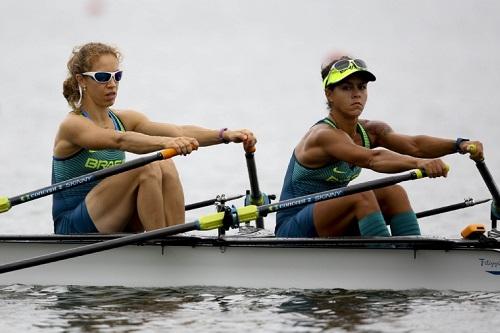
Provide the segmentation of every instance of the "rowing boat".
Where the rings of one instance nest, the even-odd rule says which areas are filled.
[[[0,275],[0,284],[115,286],[140,287],[166,287],[211,286],[258,288],[299,288],[304,289],[329,288],[360,289],[428,289],[500,291],[500,244],[494,239],[469,240],[419,237],[363,238],[290,239],[276,238],[265,233],[263,229],[228,236],[181,235],[162,238],[44,265],[6,273]],[[16,236],[0,236],[0,262],[5,263],[114,239],[124,235],[76,235]]]
[[[292,239],[276,237],[263,227],[263,218],[268,214],[281,210],[345,196],[424,177],[421,170],[273,203],[259,191],[252,151],[246,154],[251,186],[243,208],[229,207],[222,202],[217,205],[217,212],[201,217],[196,221],[137,234],[91,235],[0,235],[0,284],[61,285],[151,287],[221,286],[226,287],[316,289],[320,288],[365,289],[390,289],[394,290],[417,289],[480,291],[500,291],[500,235],[496,223],[500,213],[496,205],[492,206],[492,229],[486,234],[475,232],[465,235],[463,239],[455,239],[415,236],[409,237],[357,237]],[[8,211],[11,207],[87,182],[106,177],[158,160],[174,156],[176,152],[164,151],[153,155],[10,198],[0,196],[0,213]],[[500,203],[500,194],[484,162],[479,160],[476,164],[495,202]],[[466,203],[435,209],[420,216],[426,216],[470,206]],[[219,236],[205,236],[198,231],[219,229]],[[224,234],[230,228],[239,228],[239,233],[231,235]],[[256,221],[256,227],[249,227],[249,221]]]

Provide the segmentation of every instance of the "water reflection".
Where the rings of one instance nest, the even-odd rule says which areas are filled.
[[[450,330],[460,330],[465,313],[472,319],[485,313],[500,310],[500,295],[492,293],[441,292],[424,290],[401,291],[294,290],[229,288],[206,288],[202,287],[171,289],[151,289],[108,287],[88,287],[64,286],[44,287],[15,285],[0,288],[0,314],[4,320],[0,324],[0,331],[36,329],[40,331],[63,332],[104,332],[163,331],[190,332],[194,331],[213,332],[247,332],[251,331],[282,332],[415,332],[431,330],[445,323]],[[490,322],[484,321],[483,328],[494,324],[489,317]],[[473,326],[481,331],[481,323]]]

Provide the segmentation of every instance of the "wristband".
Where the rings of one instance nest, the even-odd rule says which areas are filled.
[[[460,146],[461,143],[465,141],[470,141],[469,139],[461,138],[457,138],[455,144],[455,152],[457,152],[461,154],[465,154],[466,152],[461,151]]]
[[[219,140],[224,143],[227,144],[230,142],[229,140],[225,139],[223,135],[226,130],[227,132],[228,128],[221,128],[219,131],[218,136]]]

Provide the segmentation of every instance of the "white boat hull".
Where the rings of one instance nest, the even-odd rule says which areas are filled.
[[[400,248],[379,248],[366,244],[351,246],[319,242],[297,240],[289,243],[285,240],[281,243],[276,239],[245,239],[228,243],[218,242],[216,238],[205,241],[194,241],[167,243],[153,242],[143,245],[132,245],[16,271],[0,274],[0,284],[117,286],[138,287],[160,287],[211,286],[258,288],[289,288],[312,289],[320,288],[365,289],[390,289],[394,290],[413,289],[500,291],[500,251],[492,248],[460,247],[451,249],[440,246],[404,246]],[[0,265],[82,245],[60,242],[20,241],[0,241]]]

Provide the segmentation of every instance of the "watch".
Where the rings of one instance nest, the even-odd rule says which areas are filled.
[[[461,154],[465,154],[467,152],[463,152],[460,148],[460,144],[465,141],[470,141],[469,139],[463,138],[457,138],[455,142],[455,152],[457,152]]]

